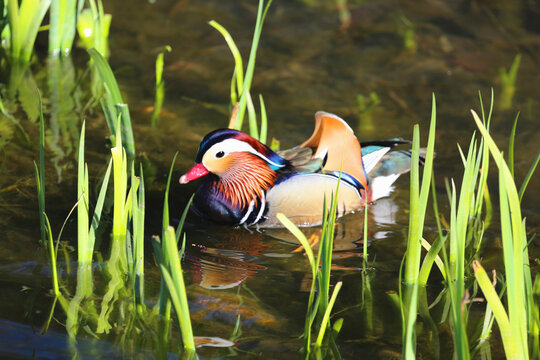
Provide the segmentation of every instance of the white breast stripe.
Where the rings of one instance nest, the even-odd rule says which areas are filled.
[[[390,149],[390,147],[385,147],[378,150],[374,151],[373,152],[363,156],[362,159],[364,167],[365,170],[367,174],[375,167],[380,160]]]
[[[259,211],[255,220],[251,223],[248,225],[252,225],[258,223],[258,222],[261,218],[264,212],[266,206],[265,193],[264,191],[261,192],[262,196],[260,200],[261,202],[261,207]]]
[[[228,154],[234,152],[248,152],[253,154],[263,159],[268,163],[280,168],[286,165],[279,164],[273,161],[272,161],[262,154],[254,149],[251,145],[246,142],[235,139],[226,139],[212,146],[208,151],[215,147],[224,152]]]
[[[252,212],[254,208],[254,204],[255,204],[254,200],[251,200],[249,207],[246,213],[239,223],[239,225],[245,224],[244,223],[248,218]]]

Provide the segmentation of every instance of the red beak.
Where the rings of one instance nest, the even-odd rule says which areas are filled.
[[[180,177],[179,181],[181,184],[185,184],[191,181],[207,175],[209,172],[204,166],[202,163],[197,163],[185,174]]]

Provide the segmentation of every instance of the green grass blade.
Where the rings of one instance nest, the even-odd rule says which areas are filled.
[[[89,224],[88,191],[89,191],[88,184],[88,174],[84,156],[85,142],[85,122],[83,122],[80,136],[78,158],[78,178],[77,189],[78,205],[77,209],[78,221],[78,257],[80,262],[87,262],[91,261],[92,255],[88,245]]]
[[[474,260],[472,265],[476,279],[488,303],[492,310],[498,325],[501,335],[506,356],[509,359],[517,359],[521,358],[517,348],[516,343],[507,314],[499,298],[484,269],[478,261]]]
[[[169,265],[170,267],[171,279],[169,280],[165,277],[171,298],[175,307],[178,320],[182,335],[182,340],[184,348],[189,351],[195,351],[195,347],[186,292],[182,269],[173,227],[168,227],[166,231],[164,242],[164,247],[168,254],[170,261]],[[165,264],[160,264],[161,268]],[[166,276],[166,271],[162,273]]]
[[[131,159],[135,156],[135,142],[133,134],[131,120],[129,112],[128,105],[126,104],[116,104],[118,111],[121,115],[122,122],[121,123],[121,131],[123,139],[123,146],[128,154],[129,154]]]
[[[368,204],[369,203],[365,202],[364,207],[364,219],[363,240],[363,266],[365,267],[367,266],[368,256],[367,248],[368,238]]]
[[[234,75],[236,82],[237,92],[242,91],[244,85],[243,66],[243,61],[240,53],[232,37],[228,31],[224,27],[215,21],[213,20],[208,23],[222,34],[233,56],[235,62]],[[233,102],[233,98],[231,96],[231,104],[233,107],[236,103],[236,101]],[[234,127],[238,130],[241,129]]]
[[[437,262],[438,267],[445,280],[447,280],[447,275],[441,260],[438,255],[440,251],[446,240],[447,236],[438,236],[433,243],[428,249],[428,252],[425,256],[420,269],[418,277],[418,282],[420,286],[426,286],[428,278],[434,263]]]
[[[168,201],[170,185],[172,173],[178,152],[174,155],[169,172],[166,188],[164,196],[163,214],[162,221],[162,238],[165,239],[165,235],[170,222],[169,221],[169,203]],[[170,318],[170,314],[171,304],[169,291],[164,280],[162,278],[160,287],[159,308],[160,315],[167,320]],[[168,268],[170,262],[169,255],[163,247],[163,258],[162,260],[164,265]],[[161,243],[162,247],[166,246],[164,242]]]
[[[106,92],[106,98],[102,104],[112,136],[118,136],[118,127],[124,139],[123,145],[130,157],[135,156],[135,146],[131,122],[128,106],[124,103],[117,83],[113,73],[109,65],[103,56],[95,49],[89,49],[88,51],[97,69]],[[121,121],[120,126],[117,126],[117,119],[121,115]]]
[[[162,223],[162,238],[164,238],[165,234],[166,231],[169,226],[170,222],[169,215],[169,199],[168,201],[169,195],[170,186],[172,175],[173,170],[178,154],[178,152],[176,152],[171,163],[168,176],[166,188],[164,196],[163,214]]]
[[[410,186],[410,205],[409,228],[408,241],[405,259],[404,283],[411,284],[417,281],[420,261],[420,256],[421,246],[420,242],[421,234],[418,234],[419,226],[419,210],[420,212],[419,198],[419,127],[415,124],[413,134],[413,140],[411,153]]]
[[[151,118],[151,126],[155,127],[158,125],[160,113],[162,108],[165,94],[165,86],[164,82],[162,78],[164,63],[164,54],[167,52],[171,52],[171,47],[167,45],[161,50],[156,59],[155,68],[155,74],[156,78],[155,83],[155,94],[154,109]]]
[[[520,203],[522,199],[529,182],[532,177],[532,176],[535,171],[537,166],[540,161],[540,151],[539,151],[536,156],[536,157],[523,181],[522,185],[519,191],[519,197]]]
[[[342,286],[342,282],[341,281],[336,284],[336,285],[332,294],[332,295],[325,312],[323,316],[323,321],[322,319],[320,330],[317,338],[315,344],[316,347],[321,347],[325,332],[328,327],[328,323],[331,311],[333,307],[340,290]]]
[[[499,190],[501,218],[501,227],[503,242],[503,254],[508,287],[507,295],[509,320],[519,353],[526,357],[528,352],[527,325],[532,325],[527,316],[530,312],[530,305],[532,301],[532,289],[530,289],[530,281],[525,282],[530,276],[530,269],[528,262],[527,242],[523,227],[518,193],[510,170],[497,146],[479,119],[477,114],[472,110],[473,117],[484,138],[488,143],[491,154],[499,169]]]
[[[318,277],[317,272],[320,256],[315,260],[313,251],[307,239],[297,226],[282,213],[278,213],[276,216],[279,221],[296,237],[303,247],[311,267],[312,276],[312,280],[306,313],[306,316],[304,328],[304,349],[303,349],[305,357],[308,357],[311,351],[311,329],[316,316],[320,297],[319,296],[315,302],[315,290]],[[323,209],[327,209],[325,205]]]
[[[52,0],[51,3],[50,10],[49,49],[49,54],[55,56],[65,55],[70,54],[76,30],[76,19],[78,15],[77,6],[78,0]]]
[[[240,127],[245,114],[248,98],[248,94],[252,83],[258,46],[263,25],[266,14],[273,0],[269,0],[263,12],[264,0],[259,0],[259,4],[256,23],[250,54],[244,80],[244,85],[242,88],[239,109],[238,109],[236,125]]]
[[[402,305],[404,323],[403,328],[403,357],[407,359],[416,357],[416,338],[415,327],[418,309],[418,277],[420,269],[421,247],[421,243],[425,216],[429,194],[431,188],[430,184],[432,179],[436,121],[436,104],[435,97],[433,94],[432,99],[432,109],[429,134],[421,187],[419,179],[419,126],[415,124],[413,132],[413,140],[411,154],[410,187],[410,202],[409,229],[407,247],[405,258],[405,265],[404,282],[406,286],[405,296]]]
[[[259,141],[263,143],[266,143],[267,139],[267,128],[268,124],[267,115],[265,104],[262,95],[259,95],[260,105],[260,109],[261,115],[260,113],[261,121],[261,128],[260,132]]]
[[[424,225],[424,221],[430,189],[430,185],[432,177],[434,155],[436,120],[436,101],[434,93],[432,96],[432,108],[430,126],[428,138],[428,142],[426,152],[421,186],[419,198],[419,226],[418,228],[420,239],[422,235],[421,230]]]
[[[180,218],[179,224],[176,230],[176,240],[178,244],[180,237],[180,236],[182,232],[183,226],[189,210],[193,202],[193,201],[195,194],[193,194],[188,201]]]
[[[254,106],[249,90],[247,93],[247,107],[248,111],[249,131],[250,135],[258,140],[259,134],[257,120]]]
[[[52,232],[49,220],[45,213],[46,226],[47,226],[48,237],[49,257],[50,257],[52,274],[53,290],[56,297],[61,296],[59,288],[58,278],[57,271],[56,252],[52,236]]]
[[[311,267],[313,279],[315,279],[316,274],[317,270],[317,263],[316,263],[313,251],[307,239],[300,229],[290,220],[282,213],[278,213],[276,216],[278,220],[282,223],[285,228],[292,233],[301,244],[305,252]]]
[[[94,250],[95,238],[96,232],[100,222],[101,216],[102,211],[105,200],[111,172],[112,166],[112,159],[111,159],[108,166],[105,174],[103,180],[98,196],[96,204],[88,237],[88,248]]]
[[[38,203],[40,214],[40,222],[41,242],[42,246],[47,246],[46,225],[45,216],[45,192],[44,171],[45,173],[44,156],[45,138],[44,121],[42,107],[42,100],[40,94],[38,90],[39,107],[40,111],[40,138],[39,165],[39,171],[36,164],[34,162],[36,174],[37,193],[38,197]]]
[[[519,116],[519,112],[518,112],[515,118],[510,135],[509,141],[508,154],[508,165],[513,178],[514,175],[514,144],[517,125],[518,120]]]
[[[39,28],[50,5],[51,0],[22,0],[20,3],[16,0],[8,0],[8,17],[10,25],[11,35],[11,56],[19,62],[26,63],[30,60]]]
[[[140,178],[136,178],[134,167],[132,164],[131,171],[131,183],[132,189],[137,188],[136,184],[138,183],[138,192],[134,192],[132,203],[132,217],[133,239],[133,260],[132,277],[134,284],[134,294],[137,305],[144,305],[144,231],[145,209],[145,198],[144,177],[142,167],[140,164]]]

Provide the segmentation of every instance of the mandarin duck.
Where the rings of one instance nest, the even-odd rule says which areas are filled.
[[[292,149],[274,152],[267,146],[245,133],[231,129],[219,129],[211,132],[204,137],[199,146],[195,165],[180,178],[181,185],[202,178],[194,196],[193,209],[198,215],[222,224],[269,227],[282,227],[275,215],[283,213],[298,226],[311,226],[321,224],[324,204],[329,205],[339,183],[337,195],[337,205],[338,217],[363,208],[366,202],[371,203],[382,197],[389,196],[393,189],[392,185],[399,176],[410,170],[410,150],[390,151],[394,146],[411,142],[399,138],[359,143],[353,131],[345,121],[336,115],[320,111],[315,114],[315,129],[311,137],[300,145]]]

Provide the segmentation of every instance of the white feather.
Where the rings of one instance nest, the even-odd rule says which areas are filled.
[[[261,207],[258,213],[256,218],[253,222],[248,225],[251,225],[256,224],[261,218],[264,212],[266,205],[265,193],[263,190],[261,193],[262,195],[260,200],[261,204]]]
[[[366,155],[362,156],[362,159],[365,171],[369,174],[369,173],[386,153],[390,150],[390,147],[385,147],[378,150],[372,152]]]
[[[249,207],[246,213],[242,219],[240,220],[239,225],[242,225],[248,218],[252,212],[254,208],[255,203],[254,200],[251,200]]]
[[[276,163],[272,161],[262,154],[254,149],[251,145],[246,142],[235,139],[227,139],[213,145],[207,152],[216,153],[221,150],[227,154],[234,152],[248,152],[253,154],[259,157],[264,160],[268,163],[280,168],[284,166],[284,165]]]
[[[390,195],[394,189],[392,185],[397,179],[401,174],[392,174],[387,176],[381,176],[371,179],[371,183],[370,186],[372,190],[372,197],[373,201]]]

